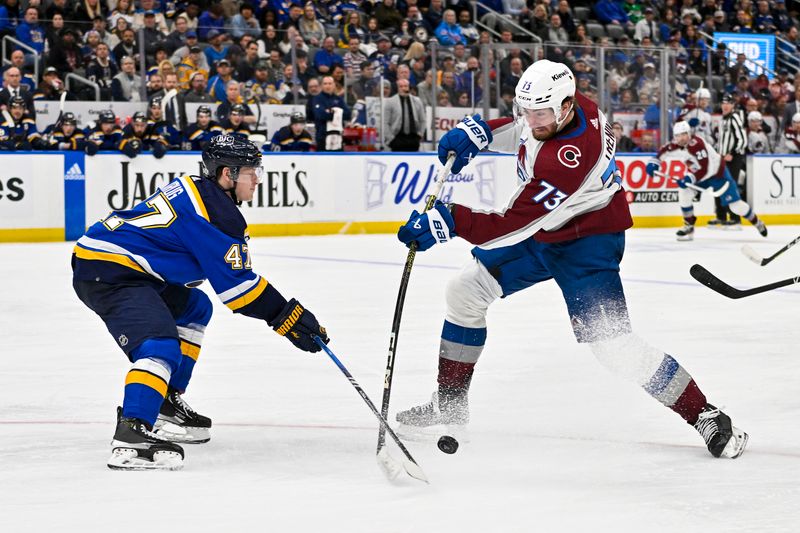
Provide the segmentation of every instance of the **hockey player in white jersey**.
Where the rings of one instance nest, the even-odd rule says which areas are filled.
[[[792,116],[791,123],[785,129],[779,146],[778,153],[782,153],[795,154],[800,153],[800,113],[796,113]]]
[[[402,433],[442,434],[445,425],[450,433],[462,434],[469,419],[467,394],[475,368],[487,338],[486,314],[492,302],[553,278],[563,293],[576,340],[587,344],[600,363],[615,374],[635,383],[698,430],[714,457],[739,457],[747,443],[747,434],[732,426],[730,418],[709,402],[687,370],[670,355],[648,344],[632,331],[618,268],[625,248],[625,230],[633,225],[615,159],[616,142],[611,126],[595,103],[576,91],[574,75],[566,65],[541,59],[526,70],[516,86],[516,119],[481,120],[479,115],[465,119],[441,139],[438,158],[444,163],[451,151],[457,155],[451,172],[458,173],[481,149],[517,154],[517,176],[507,176],[519,185],[504,211],[479,212],[462,205],[438,202],[426,213],[413,212],[408,222],[399,229],[398,238],[409,247],[415,241],[420,252],[457,236],[477,245],[472,251],[474,260],[446,286],[447,309],[438,354],[438,387],[431,401],[396,414]],[[537,315],[548,310],[530,310],[530,328],[537,328]],[[555,398],[554,409],[564,401]]]
[[[702,138],[709,143],[712,141],[712,117],[708,110],[710,105],[710,101],[711,95],[709,90],[705,88],[699,88],[692,97],[692,101],[681,109],[678,119],[686,121],[692,129],[692,133]]]
[[[732,212],[745,218],[753,224],[762,236],[767,237],[767,228],[752,210],[751,206],[741,199],[737,186],[720,155],[710,143],[706,143],[701,137],[692,134],[688,122],[680,121],[673,126],[673,140],[661,147],[656,158],[649,161],[646,167],[647,174],[651,176],[659,170],[662,161],[679,160],[685,163],[687,171],[683,178],[676,180],[679,187],[678,199],[684,220],[684,226],[675,233],[679,241],[691,241],[694,237],[694,227],[697,219],[694,214],[693,203],[696,191],[688,187],[692,185],[704,189],[719,190],[727,184],[727,189],[721,197],[722,206],[728,206]]]

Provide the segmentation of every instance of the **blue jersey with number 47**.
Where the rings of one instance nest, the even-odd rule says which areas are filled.
[[[244,218],[230,197],[213,181],[207,178],[184,176],[159,189],[150,197],[130,210],[113,212],[106,218],[96,223],[77,241],[74,251],[74,279],[110,283],[131,283],[144,282],[159,285],[173,284],[193,287],[208,279],[219,298],[233,311],[268,320],[272,319],[285,303],[285,299],[262,277],[252,271]]]

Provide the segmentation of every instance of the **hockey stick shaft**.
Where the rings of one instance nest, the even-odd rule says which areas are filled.
[[[402,275],[394,312],[389,342],[388,358],[385,372],[381,414],[384,418],[388,417],[389,406],[396,350],[405,298],[416,253],[417,246],[414,241],[410,247],[406,260]],[[455,161],[455,155],[450,153],[446,163],[439,173],[432,194],[428,196],[423,213],[432,208]],[[382,425],[379,429],[377,448],[378,454],[385,445],[385,430]]]
[[[699,264],[695,264],[690,269],[690,275],[696,279],[697,281],[722,295],[732,299],[738,299],[754,295],[784,287],[800,283],[800,275],[790,278],[765,285],[744,290],[735,288],[721,280]]]
[[[406,470],[411,476],[421,481],[428,482],[427,478],[424,474],[419,466],[403,443],[389,425],[387,421],[379,412],[374,404],[352,375],[338,358],[322,340],[320,337],[315,335],[313,339],[331,359],[346,377],[379,421],[381,425],[396,443],[409,462],[414,465],[410,469],[408,463],[405,464]]]
[[[742,250],[745,255],[752,260],[761,266],[765,266],[766,265],[800,242],[800,236],[798,236],[769,257],[765,258],[761,257],[753,248],[748,245],[743,246]]]
[[[718,197],[725,193],[729,187],[729,183],[726,182],[723,186],[716,190],[710,187],[708,188],[703,188],[691,183],[687,183],[686,186],[687,188],[703,193],[709,193],[714,197]],[[677,183],[678,179],[667,175],[662,172],[656,171],[655,175],[665,178]]]

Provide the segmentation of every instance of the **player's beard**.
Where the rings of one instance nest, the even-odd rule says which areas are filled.
[[[548,127],[531,128],[531,133],[534,138],[538,141],[545,141],[550,139],[554,137],[557,133],[557,127],[555,122],[554,122],[547,126]]]

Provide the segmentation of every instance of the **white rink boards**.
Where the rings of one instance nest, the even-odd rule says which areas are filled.
[[[747,242],[767,256],[800,233],[799,226],[774,226],[765,240],[749,227],[738,233],[699,229],[694,243],[675,243],[672,228],[630,231],[622,273],[636,332],[673,355],[694,375],[703,391],[752,436],[747,452],[737,461],[713,460],[695,431],[636,387],[614,378],[574,341],[557,286],[550,282],[494,304],[489,313],[489,339],[472,384],[472,440],[451,457],[441,454],[432,443],[407,443],[432,482],[429,487],[409,479],[394,485],[384,479],[373,458],[378,423],[330,359],[299,352],[262,322],[234,315],[215,300],[215,312],[186,400],[215,421],[210,444],[186,448],[186,467],[182,472],[111,472],[105,465],[128,364],[98,319],[71,293],[69,263],[70,243],[0,244],[0,331],[0,530],[7,532],[282,531],[370,532],[691,531],[796,531],[800,512],[800,428],[800,361],[796,315],[800,289],[785,289],[733,302],[697,284],[687,273],[696,261],[735,286],[749,287],[800,274],[800,250],[791,250],[765,268],[750,263],[737,249]],[[261,238],[251,240],[254,267],[288,297],[297,297],[330,330],[333,349],[376,403],[380,401],[389,329],[406,250],[390,235]],[[458,240],[417,256],[406,303],[397,359],[391,412],[426,400],[433,388],[446,281],[468,260],[468,244]]]

